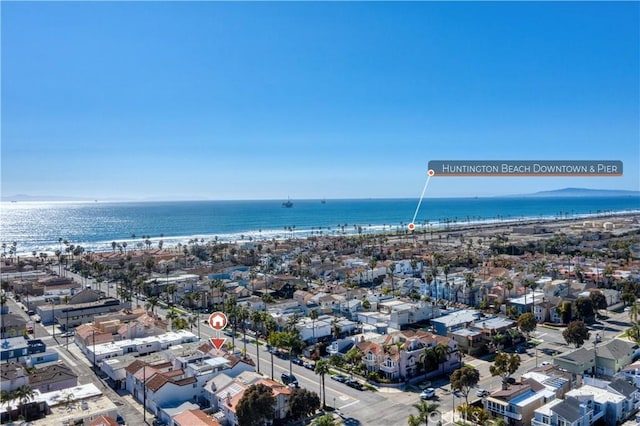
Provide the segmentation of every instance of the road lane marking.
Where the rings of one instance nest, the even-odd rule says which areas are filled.
[[[347,407],[351,406],[358,403],[359,401],[360,400],[355,400],[351,402],[340,407],[337,408],[341,410]]]

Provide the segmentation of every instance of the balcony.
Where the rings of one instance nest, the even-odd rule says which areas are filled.
[[[385,364],[381,364],[379,367],[380,371],[382,371],[388,373],[398,373],[399,371],[398,365],[397,364],[393,365]]]
[[[531,422],[531,426],[550,426],[550,423],[544,423],[541,421],[534,419],[532,419]]]

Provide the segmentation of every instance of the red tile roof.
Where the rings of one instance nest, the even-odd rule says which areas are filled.
[[[173,417],[174,422],[179,426],[219,426],[221,425],[218,420],[207,415],[203,411],[199,410],[187,410]]]

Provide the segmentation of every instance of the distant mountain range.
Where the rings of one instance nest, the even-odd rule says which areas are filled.
[[[640,197],[640,191],[620,190],[597,189],[577,188],[564,188],[559,190],[542,191],[530,194],[519,195],[519,196],[532,197],[608,197],[619,196]]]
[[[1,201],[30,202],[42,201],[46,202],[67,201],[95,201],[88,198],[64,196],[36,195],[18,194],[8,196],[2,196]]]

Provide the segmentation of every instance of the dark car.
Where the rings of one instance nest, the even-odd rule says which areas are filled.
[[[331,379],[335,380],[341,383],[345,383],[348,379],[347,377],[341,374],[336,374],[331,376]]]
[[[315,370],[315,363],[310,362],[306,362],[302,365],[306,368],[310,370]]]
[[[364,389],[364,386],[359,382],[355,380],[349,379],[345,381],[345,383],[346,385],[355,389],[362,390]]]
[[[506,377],[504,380],[505,383],[510,384],[514,384],[516,383],[516,379],[512,377]]]
[[[300,358],[294,357],[296,358],[292,358],[292,363],[296,364],[297,365],[303,366],[304,365],[304,361]]]
[[[526,348],[523,346],[519,346],[517,347],[516,348],[516,353],[521,354],[526,352]]]
[[[292,386],[297,387],[299,386],[297,378],[292,374],[286,373],[282,373],[281,378],[282,382],[286,385],[294,385]]]

